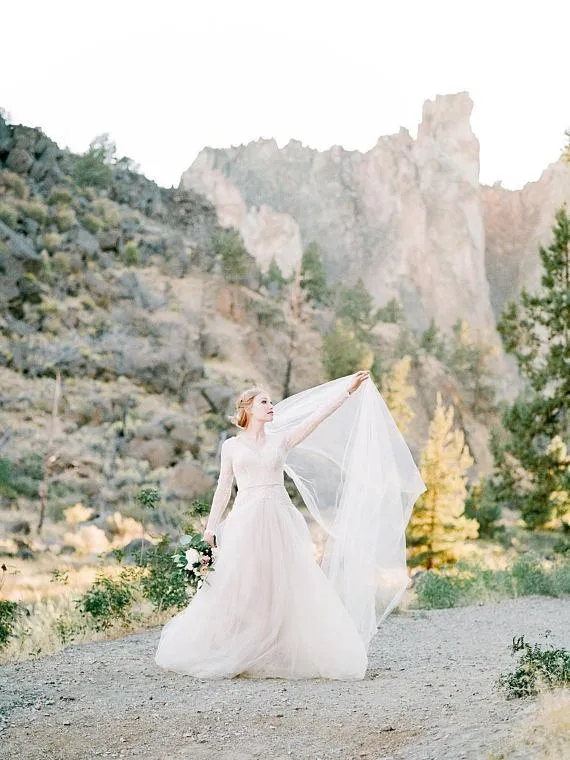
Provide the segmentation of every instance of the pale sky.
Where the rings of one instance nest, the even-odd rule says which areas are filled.
[[[565,0],[390,0],[178,0],[100,0],[88,3],[75,0],[28,0],[3,4],[0,104],[15,121],[40,127],[61,145],[82,153],[96,134],[109,132],[117,144],[118,154],[131,156],[146,174],[164,186],[175,185],[203,146],[226,147],[273,136],[281,147],[293,137],[321,151],[335,144],[363,151],[370,149],[381,135],[395,133],[402,124],[415,136],[423,102],[436,95],[468,90],[475,103],[471,124],[481,144],[481,182],[499,181],[513,189],[538,178],[547,165],[559,157],[570,122],[570,3]]]

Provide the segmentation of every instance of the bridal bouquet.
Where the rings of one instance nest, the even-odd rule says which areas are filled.
[[[176,552],[172,557],[177,567],[183,571],[190,586],[195,590],[199,589],[206,579],[208,574],[214,570],[213,566],[217,553],[217,549],[206,542],[201,534],[194,535],[183,535],[179,541],[179,546]]]

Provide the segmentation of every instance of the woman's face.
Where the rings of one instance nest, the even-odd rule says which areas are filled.
[[[251,408],[251,416],[252,420],[257,420],[263,422],[270,422],[273,418],[273,406],[270,397],[264,393],[258,393],[253,400]]]

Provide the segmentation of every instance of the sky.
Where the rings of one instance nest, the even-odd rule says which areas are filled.
[[[14,122],[37,126],[63,146],[82,153],[96,134],[110,132],[119,153],[135,160],[145,174],[165,186],[175,185],[203,147],[226,147],[273,136],[281,147],[293,138],[322,151],[333,145],[367,151],[383,136],[406,126],[415,137],[424,101],[438,95],[468,90],[474,102],[472,126],[481,144],[481,181],[514,189],[538,178],[548,164],[558,159],[570,124],[570,87],[567,52],[570,45],[570,3],[565,0],[453,0],[239,0],[121,0],[81,3],[74,0],[30,0],[3,4],[0,14],[3,29],[0,104]]]

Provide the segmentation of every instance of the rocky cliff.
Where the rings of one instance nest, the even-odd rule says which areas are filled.
[[[425,103],[416,140],[404,129],[398,134],[381,138],[369,152],[347,151],[337,146],[320,153],[293,140],[281,150],[271,139],[223,150],[205,149],[182,177],[181,186],[202,192],[216,207],[220,224],[239,226],[248,241],[260,227],[259,220],[273,215],[279,219],[281,239],[289,242],[280,249],[280,262],[288,272],[301,257],[302,247],[314,239],[321,245],[328,273],[334,281],[362,278],[379,305],[396,296],[403,304],[409,324],[423,329],[432,317],[445,329],[464,316],[481,336],[498,344],[494,326],[497,313],[507,298],[514,297],[523,285],[536,285],[539,267],[537,242],[547,240],[555,209],[570,196],[570,167],[560,162],[550,167],[539,181],[514,192],[479,185],[479,144],[469,124],[473,103],[466,93],[438,97]],[[264,266],[278,248],[258,234],[257,243],[248,249]]]

